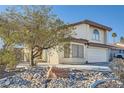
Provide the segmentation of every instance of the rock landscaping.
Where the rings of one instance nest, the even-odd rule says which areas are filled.
[[[12,76],[8,76],[4,78],[0,79],[0,87],[3,88],[88,88],[94,83],[98,80],[102,80],[112,78],[116,77],[115,76],[113,73],[109,72],[90,71],[86,70],[79,70],[60,68],[56,68],[52,71],[56,74],[56,78],[49,78],[47,77],[48,69],[47,67],[38,67],[36,68],[31,68],[24,71],[20,73],[16,73],[16,74]],[[98,87],[124,87],[122,83],[118,80],[111,80],[97,86]]]
[[[97,86],[95,87],[98,88],[124,88],[123,83],[121,81],[117,80],[108,80],[110,81],[106,81],[105,83],[100,84]]]

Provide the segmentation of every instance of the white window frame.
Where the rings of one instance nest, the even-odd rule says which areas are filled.
[[[83,45],[73,44],[72,45],[72,58],[84,58],[84,46]],[[82,49],[82,53],[81,54],[83,55],[80,55],[81,50],[80,52],[81,47]],[[75,45],[76,49],[77,50],[73,50]],[[77,52],[75,57],[74,52]]]
[[[92,36],[93,40],[100,41],[100,34],[99,30],[95,29],[93,31],[93,38]]]

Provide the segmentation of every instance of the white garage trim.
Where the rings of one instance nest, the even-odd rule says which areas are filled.
[[[107,48],[93,47],[89,47],[87,53],[88,51],[88,61],[89,63],[98,62],[108,62],[108,49]]]

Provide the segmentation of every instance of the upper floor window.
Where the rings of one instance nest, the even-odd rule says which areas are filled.
[[[93,32],[93,40],[100,40],[100,35],[98,30],[96,28]]]

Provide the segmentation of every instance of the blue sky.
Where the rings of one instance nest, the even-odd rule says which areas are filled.
[[[75,5],[71,6],[69,5],[67,6],[53,6],[53,12],[58,15],[58,17],[62,19],[64,22],[68,23],[72,23],[77,22],[82,20],[87,19],[98,22],[99,23],[112,27],[113,31],[109,33],[109,42],[112,42],[112,40],[111,36],[112,32],[116,32],[118,36],[116,40],[117,41],[119,40],[120,36],[124,36],[124,6],[87,6],[81,5],[79,6]],[[4,9],[8,6],[0,6],[0,11],[4,11]]]
[[[124,36],[124,6],[83,6],[85,5],[80,6],[76,6],[72,5],[74,6],[54,6],[54,11],[60,18],[66,22],[70,23],[77,22],[82,20],[87,19],[98,22],[99,23],[112,27],[113,31],[109,33],[109,41],[110,43],[114,41],[112,39],[111,36],[112,32],[116,32],[118,36],[116,39],[116,41],[119,41],[120,37],[120,36]]]

